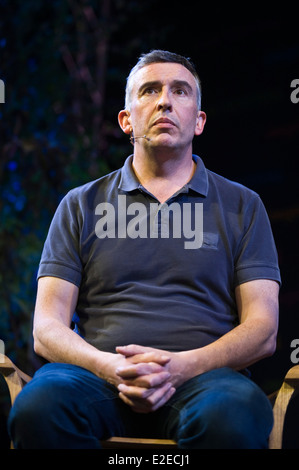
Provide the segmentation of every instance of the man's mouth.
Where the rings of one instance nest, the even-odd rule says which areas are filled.
[[[161,118],[156,119],[153,124],[154,126],[159,125],[163,127],[176,126],[176,125],[171,119],[163,117],[159,117]]]

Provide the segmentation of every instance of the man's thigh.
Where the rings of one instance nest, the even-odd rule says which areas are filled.
[[[264,393],[254,382],[244,375],[228,368],[221,368],[195,377],[181,386],[161,412],[161,424],[164,436],[177,440],[179,448],[265,448],[268,444],[268,439],[273,423],[272,409],[269,401]]]
[[[117,389],[108,383],[83,368],[67,364],[53,364],[47,364],[37,371],[34,377],[24,388],[17,398],[10,414],[9,421],[10,433],[16,448],[99,448],[99,441],[114,435],[125,436],[134,424],[132,418],[133,412],[118,397]]]

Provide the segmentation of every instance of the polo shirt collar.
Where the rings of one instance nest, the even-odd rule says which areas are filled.
[[[207,170],[201,158],[193,153],[193,160],[195,161],[196,165],[196,169],[194,174],[190,181],[187,185],[187,187],[200,194],[206,197],[208,193],[208,185],[209,187],[208,179],[208,175]]]
[[[132,167],[133,155],[130,155],[125,161],[124,165],[121,169],[121,177],[120,181],[119,186],[118,188],[124,191],[128,192],[133,191],[139,188],[140,187],[140,183],[137,178]]]
[[[208,190],[208,178],[207,171],[203,162],[201,158],[197,155],[193,155],[193,159],[196,164],[196,169],[194,174],[191,180],[185,187],[194,191],[204,196],[207,196]],[[122,191],[128,192],[133,191],[140,188],[140,183],[137,178],[133,170],[132,165],[133,155],[130,155],[125,161],[124,165],[121,169],[121,177],[119,187]]]

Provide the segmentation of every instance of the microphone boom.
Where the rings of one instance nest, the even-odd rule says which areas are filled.
[[[133,145],[137,139],[146,139],[144,140],[150,141],[150,137],[149,139],[146,135],[140,136],[133,136],[133,134],[130,138],[130,141]]]

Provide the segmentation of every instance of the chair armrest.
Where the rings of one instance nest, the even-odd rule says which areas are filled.
[[[31,377],[23,372],[15,366],[11,360],[6,356],[0,353],[0,373],[4,378],[7,384],[10,393],[11,405],[13,405],[15,399],[18,394],[22,389],[26,383],[28,383],[31,379]]]
[[[284,424],[286,411],[291,398],[295,390],[299,388],[299,365],[294,366],[288,371],[280,388],[273,408],[274,422],[273,428],[269,440],[269,449],[282,449],[282,441]]]

